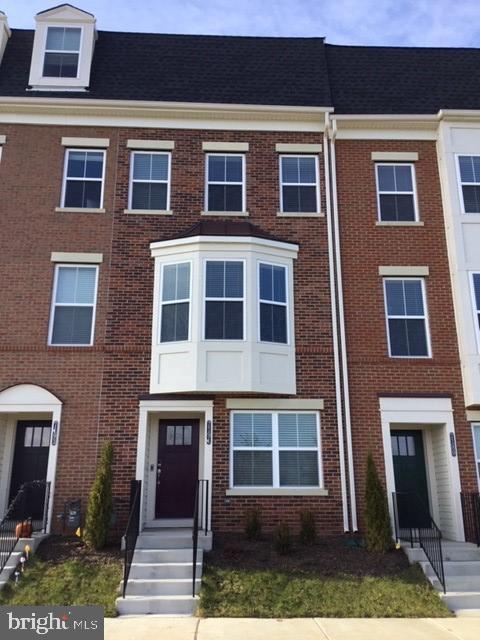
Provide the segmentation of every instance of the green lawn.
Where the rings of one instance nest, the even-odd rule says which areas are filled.
[[[122,566],[119,561],[91,564],[83,562],[77,559],[64,561],[57,564],[45,562],[34,556],[27,564],[24,574],[17,586],[13,583],[8,585],[0,593],[0,604],[19,605],[100,605],[104,607],[106,617],[116,617],[115,602],[118,587],[121,579]]]
[[[278,570],[248,570],[206,566],[200,598],[201,615],[208,617],[261,617],[265,618],[294,617],[447,617],[452,615],[429,584],[418,566],[408,567],[394,576],[366,576],[360,577],[342,574],[324,576]]]

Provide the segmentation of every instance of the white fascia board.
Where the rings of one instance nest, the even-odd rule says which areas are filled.
[[[429,266],[379,266],[378,271],[380,276],[405,277],[423,277],[429,275]]]
[[[324,399],[318,399],[282,398],[226,398],[226,408],[242,410],[248,409],[295,410],[324,410]]]
[[[293,243],[289,243],[254,237],[244,236],[192,236],[194,237],[181,238],[162,241],[158,241],[150,243],[151,254],[153,258],[161,254],[162,250],[169,248],[184,248],[190,245],[193,249],[194,245],[199,248],[202,245],[212,245],[220,248],[226,245],[234,245],[257,246],[284,251],[289,253],[291,257],[296,257],[299,249],[299,245]]]

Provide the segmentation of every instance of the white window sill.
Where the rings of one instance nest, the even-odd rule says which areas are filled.
[[[54,212],[69,213],[105,213],[105,208],[98,208],[64,207],[56,207]]]
[[[328,490],[324,488],[264,488],[235,488],[226,490],[226,496],[304,496],[328,496],[329,494]]]
[[[377,221],[375,226],[381,226],[404,227],[420,227],[424,226],[424,221]]]
[[[145,215],[167,215],[165,216],[173,215],[173,212],[170,210],[161,210],[139,209],[124,209],[124,214]]]
[[[248,217],[250,212],[246,211],[238,211],[240,212],[232,211],[201,211],[201,215],[204,216],[234,216],[238,217],[240,216],[244,217]]]
[[[320,218],[325,217],[325,214],[321,212],[284,212],[278,211],[277,213],[277,217],[291,217],[296,218],[303,217],[307,218],[316,217]]]

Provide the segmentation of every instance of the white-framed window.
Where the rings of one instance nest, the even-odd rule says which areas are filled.
[[[425,283],[423,278],[384,278],[384,291],[389,353],[391,357],[430,357],[430,343],[426,302]]]
[[[474,452],[476,465],[478,485],[480,489],[480,424],[472,424],[472,431],[474,448]]]
[[[320,445],[320,429],[318,412],[260,412],[236,411],[231,413],[231,474],[230,481],[231,487],[298,488],[322,487],[322,471]]]
[[[284,213],[318,213],[320,209],[318,157],[305,155],[298,156],[290,155],[282,155],[279,157],[280,165],[280,210]]]
[[[405,222],[418,220],[418,205],[415,180],[415,168],[413,164],[405,163],[376,163],[375,167],[376,173],[378,215],[379,221],[388,222]]]
[[[216,260],[206,259],[205,264],[205,319],[204,336],[206,340],[244,340],[244,320],[245,270],[245,260]]]
[[[55,271],[48,344],[59,346],[89,346],[93,344],[96,305],[98,281],[98,266],[86,265],[59,264],[55,266]]]
[[[161,298],[160,343],[184,341],[189,340],[190,336],[191,279],[191,261],[172,264],[166,264],[162,265]]]
[[[43,64],[43,77],[62,78],[76,78],[78,75],[81,41],[82,37],[82,27],[48,26],[47,32],[44,59]]]
[[[170,178],[171,154],[166,152],[133,151],[131,155],[131,164],[129,198],[129,208],[136,210],[149,210],[168,211],[170,204]]]
[[[464,214],[475,213],[480,213],[480,155],[459,155],[457,158],[457,165],[460,193],[460,200],[462,204],[462,210]]]
[[[472,301],[475,319],[475,324],[477,339],[477,345],[480,352],[480,273],[471,273],[471,281]]]
[[[210,153],[206,155],[206,211],[213,212],[242,212],[246,211],[245,194],[245,155],[241,154],[224,154]]]
[[[105,150],[66,149],[61,207],[102,209],[103,201],[105,166]]]
[[[287,266],[260,262],[258,264],[259,310],[259,340],[262,342],[270,342],[288,344],[288,314],[287,291]]]

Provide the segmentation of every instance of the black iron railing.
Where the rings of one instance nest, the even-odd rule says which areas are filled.
[[[8,508],[6,513],[0,524],[0,574],[7,563],[16,546],[19,539],[23,537],[30,537],[33,533],[46,532],[47,526],[50,495],[50,482],[40,480],[23,483]]]
[[[204,479],[200,479],[197,484],[194,503],[193,522],[192,536],[193,540],[192,587],[192,594],[194,598],[196,594],[197,552],[198,554],[198,540],[199,530],[203,530],[206,536],[209,529],[209,481]]]
[[[480,547],[480,494],[477,492],[461,492],[461,499],[463,518],[465,536],[465,540],[475,544]]]
[[[442,546],[442,534],[420,497],[413,493],[394,493],[392,495],[393,501],[395,533],[397,541],[403,540],[409,542],[413,549],[415,542],[419,544],[428,560],[445,593],[446,586]]]
[[[128,520],[124,536],[124,566],[123,589],[123,598],[125,598],[128,581],[136,544],[139,532],[140,522],[141,482],[140,480],[131,480],[130,503],[130,508]]]

